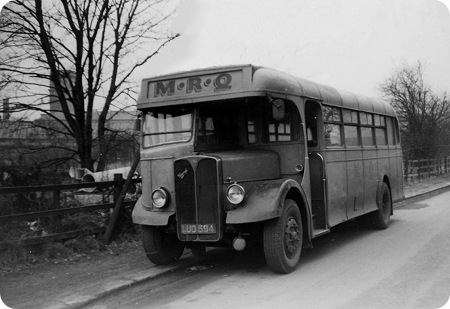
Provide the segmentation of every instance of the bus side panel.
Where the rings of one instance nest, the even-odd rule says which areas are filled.
[[[345,150],[327,150],[326,155],[327,194],[328,208],[328,221],[330,227],[345,221],[347,220],[346,210],[347,200],[347,175],[345,157]]]
[[[378,148],[378,158],[379,175],[387,175],[389,179],[389,181],[393,180],[396,176],[395,174],[395,170],[391,170],[390,167],[390,152],[388,148],[386,147],[381,147],[383,148]],[[379,183],[381,184],[383,180],[384,179],[379,179]]]
[[[227,212],[226,221],[227,224],[239,224],[263,221],[275,218],[280,216],[282,212],[285,198],[287,194],[292,188],[296,188],[301,195],[306,205],[306,197],[300,185],[295,180],[289,179],[279,179],[277,180],[261,182],[255,186],[248,192],[244,203],[237,208]],[[310,214],[310,210],[305,209],[309,218]]]
[[[402,150],[399,148],[394,148],[390,150],[390,170],[392,174],[391,185],[392,201],[395,202],[402,200],[404,198],[403,187],[403,167]]]
[[[262,146],[258,145],[251,148],[269,150],[275,151],[279,155],[280,161],[280,171],[282,175],[299,175],[296,169],[296,165],[300,164],[304,166],[304,146],[298,143],[288,145],[264,144]],[[296,181],[299,181],[301,177],[297,177]]]
[[[379,175],[378,168],[377,149],[373,148],[365,148],[364,151],[364,162],[363,160],[364,168],[364,210],[366,213],[377,209],[377,190],[379,183],[380,179],[378,179]]]
[[[346,171],[348,176],[347,183],[347,218],[349,219],[355,217],[364,213],[364,175],[363,154],[361,148],[355,149],[347,149],[346,155],[347,163],[347,169]]]

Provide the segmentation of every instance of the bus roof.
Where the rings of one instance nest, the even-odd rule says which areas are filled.
[[[238,98],[243,96],[262,95],[269,92],[274,96],[278,94],[295,95],[320,101],[326,104],[359,110],[395,116],[394,109],[386,101],[344,91],[328,86],[319,84],[302,78],[298,78],[286,73],[271,69],[252,65],[236,65],[232,66],[213,67],[154,77],[142,80],[141,91],[137,104],[138,109],[162,106],[201,102],[220,99]]]

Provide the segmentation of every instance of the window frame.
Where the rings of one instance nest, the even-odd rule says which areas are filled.
[[[324,129],[325,148],[340,148],[342,147],[351,149],[358,148],[370,148],[396,146],[399,144],[398,132],[396,128],[396,118],[388,115],[379,114],[371,112],[358,110],[323,104],[322,107],[322,117]],[[328,126],[340,127],[334,132],[339,132],[340,144],[329,144],[330,138],[326,135],[333,131],[327,130]],[[357,143],[354,142],[354,133],[350,141],[349,131],[350,127],[353,132],[356,127],[357,139]],[[388,122],[392,122],[392,137],[388,136]],[[391,137],[393,139],[393,143],[390,142]],[[370,140],[368,133],[370,129]],[[370,141],[370,143],[365,143],[365,141]]]
[[[343,118],[342,111],[340,107],[333,106],[324,104],[322,107],[322,117],[324,129],[324,133],[325,147],[328,148],[341,148],[345,147],[344,139],[343,124]],[[328,144],[332,139],[329,137],[334,130],[328,130],[329,126],[334,126],[339,129],[335,132],[339,132],[339,140],[340,140],[339,144]],[[330,114],[331,111],[331,119],[326,119]]]
[[[253,145],[259,142],[262,144],[281,144],[296,143],[302,141],[302,118],[297,106],[293,101],[284,98],[285,106],[285,119],[278,121],[272,118],[271,111],[272,106],[271,103],[260,102],[258,107],[262,109],[260,125],[260,134],[256,134],[257,138],[257,142],[251,144]],[[248,120],[248,114],[247,117],[247,142],[249,141]],[[285,136],[290,136],[290,140],[283,140],[279,138]],[[271,140],[272,136],[274,136],[276,140]],[[254,124],[256,124],[257,120],[254,120]],[[271,131],[272,124],[274,130]],[[280,134],[280,128],[283,129]],[[263,109],[267,107],[267,111]],[[261,106],[265,104],[268,106]]]
[[[190,128],[185,130],[178,130],[166,132],[162,132],[148,133],[147,122],[150,117],[151,114],[156,114],[160,115],[164,113],[165,117],[156,119],[170,119],[166,116],[172,113],[169,112],[175,107],[167,108],[168,109],[162,108],[150,109],[143,111],[142,132],[141,136],[142,148],[147,149],[161,146],[170,144],[181,143],[187,143],[191,141],[194,137],[195,133],[194,131],[195,109],[193,106],[187,106],[184,108],[190,108]],[[182,139],[154,144],[147,142],[147,139],[152,138],[152,136],[164,135],[175,134],[185,134],[187,133],[191,134],[188,139]],[[169,123],[162,123],[157,125],[159,126],[163,125],[165,126]]]

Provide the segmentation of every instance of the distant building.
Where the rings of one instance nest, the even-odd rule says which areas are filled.
[[[71,152],[66,149],[76,149],[76,144],[74,139],[69,137],[63,133],[65,129],[61,122],[65,122],[65,117],[53,83],[49,83],[49,99],[48,103],[50,115],[45,114],[33,121],[12,120],[9,107],[9,99],[3,99],[3,117],[0,117],[0,165],[10,162],[21,162],[30,158],[32,153],[40,153],[40,155],[35,155],[33,159],[35,161],[41,160],[53,156],[64,156]],[[123,145],[127,143],[126,149],[116,150],[112,151],[110,155],[113,161],[117,162],[124,161],[129,161],[127,153],[132,157],[133,153],[132,149],[139,143],[137,139],[138,133],[135,127],[138,111],[133,111],[129,112],[123,111],[109,111],[106,124],[109,134],[111,131],[120,132],[114,136]],[[94,111],[92,117],[93,139],[96,139],[99,119],[100,111]],[[70,72],[68,78],[63,81],[70,90],[70,83],[75,77],[73,72]],[[42,149],[46,148],[54,149],[51,151],[45,150],[43,155]],[[73,113],[73,106],[68,109]],[[55,130],[47,130],[44,128],[52,128]]]
[[[111,130],[128,132],[134,130],[135,122],[138,112],[136,111],[108,111],[106,127]],[[65,117],[62,110],[62,107],[55,89],[54,83],[50,80],[49,89],[49,113],[56,118],[63,120]],[[75,83],[75,72],[69,71],[67,76],[61,82],[65,87],[67,89],[71,89],[71,84]],[[94,132],[94,139],[97,135],[98,120],[101,112],[97,110],[93,111],[92,125]],[[54,119],[48,115],[42,115],[40,119],[48,121]],[[69,110],[73,115],[73,106],[69,103]],[[66,93],[66,98],[70,100],[70,95]]]

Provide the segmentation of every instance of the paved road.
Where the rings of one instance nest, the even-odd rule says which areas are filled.
[[[303,252],[300,265],[296,271],[288,275],[277,275],[268,270],[263,259],[253,254],[238,254],[226,251],[216,255],[196,269],[181,269],[161,278],[125,290],[106,299],[102,299],[86,308],[98,309],[111,308],[234,308],[334,308],[338,309],[361,308],[421,308],[441,308],[450,297],[450,191],[429,199],[413,203],[406,202],[403,207],[396,209],[388,230],[378,231],[357,227],[353,224],[346,224],[336,228],[329,234],[313,241],[314,248]]]

